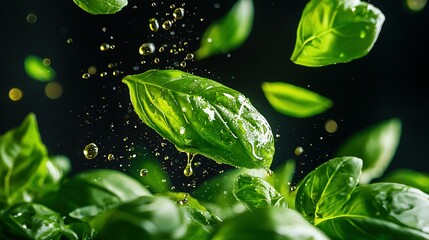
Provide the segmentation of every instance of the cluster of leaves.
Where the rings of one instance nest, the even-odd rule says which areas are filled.
[[[211,80],[175,70],[150,70],[141,74],[125,77],[124,82],[129,86],[132,103],[141,120],[175,145],[178,150],[203,155],[216,161],[238,167],[207,181],[191,193],[172,192],[168,181],[160,182],[148,177],[138,179],[119,171],[104,169],[87,170],[70,177],[66,174],[71,170],[68,158],[50,156],[41,140],[35,115],[30,113],[20,126],[0,136],[0,239],[200,239],[429,239],[429,198],[427,184],[429,178],[426,174],[403,170],[381,179],[397,148],[401,133],[401,121],[394,118],[368,128],[351,137],[339,149],[336,156],[311,172],[295,186],[290,186],[295,165],[291,159],[270,174],[265,171],[270,168],[274,153],[274,146],[271,128],[266,120],[241,93]],[[372,48],[384,20],[383,14],[374,6],[358,0],[311,0],[305,8],[297,32],[297,41],[291,58],[295,63],[307,66],[321,66],[349,61],[365,55]],[[203,38],[212,40],[202,45],[197,55],[199,59],[236,48],[248,37],[253,19],[253,4],[251,0],[239,0],[227,15],[208,29]],[[279,112],[296,117],[308,117],[322,112],[333,104],[328,99],[303,89],[283,83],[263,83],[263,90],[269,101]],[[127,0],[74,0],[81,8],[93,14],[112,14],[126,6]],[[155,162],[151,162],[151,175],[166,176]]]

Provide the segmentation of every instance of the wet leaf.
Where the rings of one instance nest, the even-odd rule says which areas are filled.
[[[253,25],[254,11],[253,0],[238,0],[229,12],[225,16],[211,24],[203,34],[200,48],[196,51],[195,55],[198,60],[222,53],[226,53],[239,47],[245,42],[250,34]]]
[[[311,67],[315,67],[338,63],[344,63],[367,55],[375,43],[381,30],[385,17],[381,11],[369,3],[357,0],[311,0],[307,4],[303,12],[298,26],[295,47],[291,57],[292,61],[297,64]]]
[[[293,117],[301,118],[310,117],[322,113],[331,107],[333,104],[331,100],[307,89],[303,88],[290,84],[282,82],[263,82],[262,87],[263,91],[267,99],[273,108],[277,111],[285,115]]]
[[[73,0],[75,4],[85,11],[89,13],[94,15],[103,14],[113,14],[118,12],[128,4],[128,0]]]
[[[176,70],[150,70],[141,74],[127,76],[122,80],[129,87],[131,100],[135,111],[141,120],[175,145],[178,150],[193,154],[200,154],[218,162],[238,167],[251,168],[261,168],[268,169],[271,165],[274,153],[274,140],[271,128],[265,118],[255,109],[244,95],[215,81]]]

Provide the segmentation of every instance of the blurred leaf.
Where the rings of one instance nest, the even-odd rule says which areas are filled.
[[[155,193],[165,192],[171,190],[171,181],[166,171],[163,170],[161,165],[157,159],[148,157],[138,163],[134,163],[132,167],[128,169],[128,173],[140,182],[146,187],[148,188],[150,192]],[[141,176],[141,171],[145,171],[146,169],[147,171],[146,175]]]
[[[381,182],[392,182],[404,184],[419,189],[424,192],[429,194],[429,174],[409,169],[397,169],[390,172],[379,180]]]
[[[266,208],[270,206],[277,207],[287,207],[284,197],[272,186],[264,180],[258,177],[254,177],[247,174],[241,174],[236,178],[233,193],[237,199],[245,205],[248,209],[252,211],[256,209],[262,208]]]
[[[255,239],[268,239],[291,240],[330,240],[322,231],[313,226],[303,218],[300,214],[293,210],[284,208],[268,208],[257,209],[252,212],[245,212],[230,218],[225,221],[213,235],[212,240],[231,240],[244,239],[248,240]]]
[[[381,11],[369,3],[356,0],[310,0],[303,11],[298,27],[295,47],[291,57],[292,61],[297,64],[311,67],[315,67],[346,62],[365,56],[372,48],[378,37],[385,19],[385,17]]]
[[[128,4],[128,0],[73,0],[75,4],[81,8],[83,10],[89,13],[94,15],[101,14],[113,14],[118,12]]]
[[[51,67],[43,64],[43,59],[34,55],[29,55],[25,58],[24,63],[24,68],[28,76],[36,80],[44,82],[53,80],[55,78],[56,74],[55,70]]]
[[[254,9],[253,0],[238,0],[229,12],[225,16],[211,24],[201,37],[202,41],[200,47],[195,54],[196,59],[200,59],[207,58],[214,55],[222,53],[226,53],[239,47],[246,41],[252,29],[254,14]]]
[[[356,133],[345,141],[339,148],[335,156],[355,156],[363,160],[363,165],[362,174],[360,178],[360,183],[363,184],[369,183],[373,179],[382,176],[382,175],[390,163],[395,154],[400,140],[402,129],[400,120],[396,118],[392,118],[371,126]]]
[[[129,202],[123,203],[95,217],[91,222],[91,224],[97,232],[96,239],[181,239],[185,234],[187,229],[187,225],[183,208],[178,207],[174,202],[167,197],[161,196],[142,196]]]
[[[273,108],[277,111],[285,115],[293,117],[302,118],[310,117],[318,114],[322,113],[334,105],[331,100],[307,89],[303,88],[290,84],[282,82],[263,82],[262,85],[262,89],[267,99]]]

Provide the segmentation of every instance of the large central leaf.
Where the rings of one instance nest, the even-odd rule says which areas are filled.
[[[203,155],[216,161],[238,167],[251,168],[269,168],[273,159],[274,149],[274,138],[270,127],[266,119],[255,109],[244,95],[215,81],[190,74],[177,70],[150,70],[141,74],[127,76],[122,80],[129,86],[131,99],[136,112],[143,122],[155,130],[162,136],[172,142],[179,151]]]

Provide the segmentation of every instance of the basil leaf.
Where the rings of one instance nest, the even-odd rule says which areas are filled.
[[[67,236],[70,235],[73,237],[68,239],[77,239],[77,236],[70,230],[66,229],[62,218],[59,214],[42,205],[33,203],[21,203],[12,206],[0,215],[0,237],[6,237],[3,239],[16,239],[17,237],[27,239],[34,239],[38,240],[47,239],[60,239],[63,234]]]
[[[291,191],[293,176],[294,178],[295,169],[296,167],[294,159],[289,159],[283,164],[277,167],[270,176],[266,177],[265,180],[275,188],[285,199],[289,208],[295,208],[295,203],[296,191]]]
[[[251,168],[261,168],[268,169],[271,165],[274,153],[274,140],[271,128],[265,118],[255,109],[244,95],[215,81],[197,76],[177,70],[150,70],[141,74],[127,76],[122,80],[129,86],[131,101],[137,114],[141,120],[175,145],[178,150],[194,154],[200,154],[216,161],[238,167]]]
[[[55,70],[51,67],[44,64],[43,63],[43,59],[37,56],[33,55],[30,55],[25,58],[24,63],[24,68],[28,76],[36,80],[44,82],[52,80],[55,78],[56,74]]]
[[[374,183],[357,187],[346,204],[340,208],[335,208],[336,212],[333,214],[324,216],[319,219],[317,226],[333,239],[393,239],[429,239],[429,196],[417,189],[405,185],[393,183]]]
[[[379,180],[382,182],[392,182],[404,184],[418,189],[428,194],[429,194],[429,174],[427,173],[420,172],[410,169],[397,169],[390,172],[381,179]]]
[[[91,169],[75,175],[63,184],[58,191],[45,198],[43,203],[54,210],[64,215],[68,214],[73,211],[72,216],[82,218],[91,217],[105,210],[124,202],[132,200],[140,196],[152,194],[135,179],[122,172],[108,169]]]
[[[129,237],[143,239],[180,239],[186,233],[187,227],[186,221],[183,209],[178,207],[173,201],[166,197],[160,196],[142,196],[134,200],[124,203],[97,216],[90,222],[97,232],[95,239],[123,239]]]
[[[298,185],[295,206],[297,211],[298,211],[309,221],[316,224],[319,222],[319,218],[332,215],[345,204],[348,199],[357,185],[360,174],[361,174],[362,160],[354,157],[343,157],[341,158],[335,158],[328,161],[318,167],[307,175]]]
[[[385,17],[381,11],[369,3],[356,0],[311,0],[307,4],[303,12],[298,26],[295,47],[291,57],[292,61],[297,64],[312,67],[322,66],[331,64],[348,62],[367,55],[375,43],[381,30]]]
[[[282,82],[263,82],[262,85],[262,89],[267,99],[273,108],[277,111],[285,115],[293,117],[301,118],[310,117],[322,113],[334,105],[331,100],[307,89],[303,88],[290,84]]]
[[[361,184],[369,183],[373,178],[380,177],[384,172],[390,163],[395,153],[400,140],[402,129],[400,120],[396,118],[393,118],[379,123],[362,130],[347,139],[339,148],[336,154],[338,156],[355,156],[361,158],[363,161],[363,167],[362,174],[359,180]]]
[[[300,214],[295,211],[290,209],[269,207],[269,208],[258,209],[252,212],[247,211],[226,220],[214,234],[211,240],[226,240],[249,239],[276,239],[299,240],[308,240],[312,239],[317,240],[328,240],[329,238],[321,231],[305,220]]]
[[[31,113],[28,115],[20,126],[7,132],[0,136],[0,207],[3,205],[10,205],[25,200],[30,201],[34,196],[26,196],[25,192],[36,185],[33,181],[37,178],[49,174],[46,168],[46,163],[48,159],[47,149],[41,140],[35,115]]]
[[[118,12],[128,4],[128,0],[73,0],[74,3],[82,9],[87,12],[94,15],[101,14],[113,14]]]
[[[221,53],[226,53],[237,48],[243,44],[250,34],[253,25],[254,11],[253,0],[238,0],[231,9],[225,16],[211,24],[202,36],[202,41],[200,47],[195,54],[196,59],[202,59]]]
[[[272,187],[269,183],[262,179],[258,177],[254,177],[247,174],[241,174],[236,178],[233,193],[239,201],[243,203],[249,210],[254,210],[260,208],[265,208],[269,206],[278,207],[287,207],[284,197]]]

